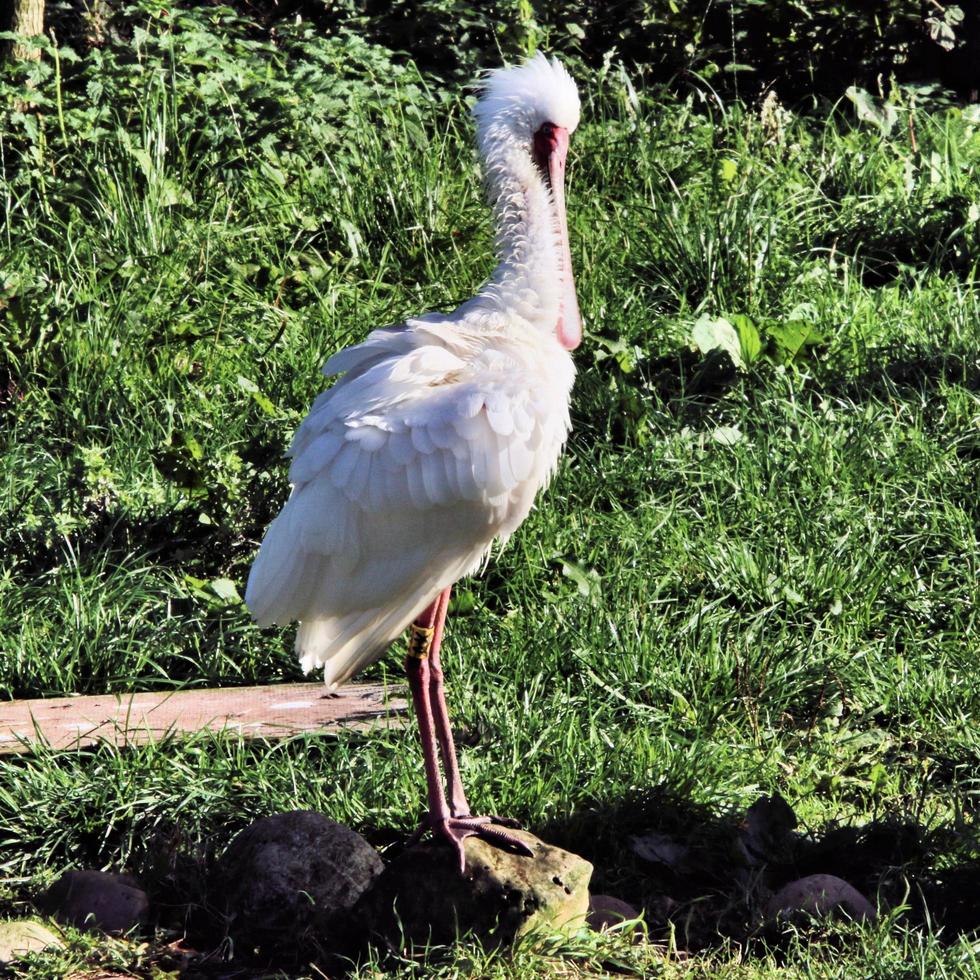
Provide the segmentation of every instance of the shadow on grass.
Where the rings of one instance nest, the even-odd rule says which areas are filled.
[[[210,481],[204,471],[189,474],[153,459],[161,475],[182,490],[182,498],[176,505],[139,512],[125,509],[119,502],[92,494],[79,461],[75,460],[67,475],[65,487],[61,491],[62,509],[71,513],[76,523],[70,535],[77,554],[102,557],[107,564],[117,564],[130,556],[139,555],[158,565],[187,568],[203,578],[209,569],[220,569],[250,559],[254,546],[251,539],[264,532],[286,498],[284,447],[280,442],[259,440],[241,455],[245,464],[254,466],[258,473],[272,473],[273,486],[261,486],[258,481],[245,492],[233,492],[216,479]],[[24,521],[21,504],[0,517],[0,534],[6,542],[5,554],[25,575],[40,574],[64,562],[63,539],[48,527]],[[210,515],[204,522],[202,513]]]
[[[531,829],[544,840],[584,856],[595,865],[591,894],[612,894],[642,911],[654,942],[675,942],[679,952],[703,954],[737,946],[749,957],[779,949],[788,934],[763,923],[766,901],[783,885],[809,875],[834,875],[850,883],[886,914],[898,909],[898,921],[910,928],[928,929],[947,943],[980,930],[980,903],[974,886],[980,867],[976,845],[952,828],[929,828],[910,820],[884,818],[859,827],[831,825],[803,832],[791,828],[792,810],[778,797],[761,799],[748,813],[719,813],[661,788],[589,807]],[[167,888],[157,888],[157,904],[168,913],[161,925],[178,930],[186,927],[189,940],[200,951],[212,949],[215,968],[223,958],[220,922],[207,910],[209,903],[202,867],[186,864],[184,885],[173,878],[173,856],[166,862],[171,870]],[[379,829],[365,833],[376,846],[391,845],[389,857],[398,853],[405,841],[403,833]],[[663,861],[638,856],[637,839],[655,842]],[[330,964],[331,975],[343,975],[345,963],[320,951],[321,962]],[[360,960],[365,951],[361,941],[344,951],[347,964]],[[261,964],[245,957],[234,961],[243,968],[277,966],[269,960]],[[182,891],[190,881],[196,890],[193,899]]]
[[[800,830],[790,806],[778,797],[763,797],[746,812],[722,811],[692,801],[682,793],[661,786],[614,799],[586,802],[570,814],[528,828],[545,841],[582,855],[594,865],[591,893],[614,895],[643,912],[653,941],[675,940],[678,950],[702,954],[739,945],[748,956],[779,945],[782,935],[762,928],[765,906],[772,894],[787,883],[815,873],[843,878],[886,913],[895,910],[900,924],[931,931],[947,943],[980,930],[980,900],[975,885],[980,869],[979,843],[960,825],[929,826],[908,817],[886,816],[861,826],[828,825]],[[218,860],[234,830],[227,826],[225,813],[212,818],[210,828],[185,829],[179,819],[153,819],[131,854],[129,870],[137,875],[150,894],[158,936],[184,937],[160,957],[172,957],[182,976],[227,976],[232,965],[242,977],[281,965],[249,959],[248,951],[238,950],[230,963],[217,869]],[[123,844],[96,832],[90,840],[82,839],[72,855],[73,863],[96,865],[104,864],[105,854],[121,850]],[[402,828],[360,828],[372,846],[389,849],[386,858],[397,856],[408,836]],[[0,904],[0,911],[19,915],[29,911],[33,899],[26,880]],[[319,747],[307,745],[307,749],[329,766],[329,739]],[[188,953],[187,970],[178,963],[177,944]],[[359,960],[363,947],[353,945],[343,953]],[[333,964],[328,975],[343,975],[344,964]],[[114,832],[128,836],[133,828],[121,825]],[[310,951],[295,949],[301,959]]]
[[[929,827],[910,819],[885,817],[860,826],[827,825],[803,831],[791,829],[796,818],[780,798],[763,798],[747,813],[720,813],[660,788],[608,803],[599,803],[532,829],[544,839],[587,857],[595,866],[591,889],[593,894],[612,894],[643,910],[653,937],[667,941],[673,929],[679,948],[692,952],[720,948],[727,943],[750,944],[757,939],[773,940],[773,931],[762,929],[766,902],[781,886],[810,875],[832,875],[845,880],[885,912],[904,906],[901,919],[906,925],[934,930],[947,942],[980,930],[980,901],[974,884],[980,871],[980,845],[952,826]],[[641,856],[646,840],[663,860]]]

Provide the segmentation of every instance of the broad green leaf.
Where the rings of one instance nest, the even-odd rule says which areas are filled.
[[[787,360],[794,358],[804,345],[819,343],[824,337],[809,323],[799,320],[788,320],[783,322],[775,321],[767,325],[766,331],[781,350]]]
[[[732,446],[742,440],[743,435],[740,429],[736,426],[718,426],[711,433],[711,439],[719,444],[727,446]]]
[[[878,106],[872,96],[862,88],[852,85],[847,89],[845,94],[855,107],[856,116],[860,121],[877,127],[882,136],[886,136],[890,133],[898,119],[898,113],[894,106],[888,103],[884,103]]]
[[[634,345],[630,345],[620,338],[613,340],[599,337],[598,341],[602,348],[596,352],[596,360],[600,361],[611,357],[615,361],[623,373],[631,373],[636,367],[637,361],[643,352]]]
[[[579,594],[589,599],[596,600],[601,596],[601,581],[597,571],[575,562],[564,562],[562,566],[562,574],[576,584]]]
[[[138,163],[143,174],[149,179],[155,168],[154,167],[149,152],[143,148],[134,147],[130,151],[132,155]]]
[[[162,207],[171,207],[177,205],[190,205],[194,202],[191,194],[184,188],[180,186],[177,182],[167,177],[160,178],[160,202]]]
[[[449,611],[452,617],[471,615],[475,610],[477,603],[476,595],[473,590],[464,588],[454,588],[451,597]]]
[[[723,317],[713,318],[705,313],[696,322],[692,330],[691,340],[704,355],[715,349],[720,349],[728,353],[736,367],[743,369],[747,366],[742,354],[742,348],[739,335],[733,324]]]
[[[241,598],[236,585],[233,581],[227,578],[218,578],[213,580],[209,583],[211,588],[218,597],[228,602],[241,602]]]
[[[196,438],[188,433],[182,434],[182,441],[189,454],[194,461],[199,462],[204,459],[204,449]]]
[[[257,384],[249,379],[239,375],[237,381],[239,385],[255,402],[264,413],[270,416],[275,416],[277,412],[275,405],[266,395],[262,393]]]
[[[735,179],[738,174],[738,166],[735,160],[728,158],[723,158],[719,161],[717,170],[720,180],[727,183]]]
[[[786,317],[788,321],[801,320],[809,320],[816,319],[818,315],[816,307],[814,303],[808,301],[804,301],[797,304],[791,309]]]
[[[751,365],[760,355],[762,346],[759,332],[751,318],[743,314],[730,315],[730,321],[737,330],[743,362],[747,365]]]

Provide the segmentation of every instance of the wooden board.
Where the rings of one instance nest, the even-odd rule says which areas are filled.
[[[167,736],[204,730],[238,732],[244,737],[282,738],[302,732],[333,731],[341,729],[363,730],[400,723],[407,706],[400,690],[388,690],[377,684],[348,685],[331,695],[322,684],[285,684],[271,686],[23,700],[0,703],[0,754],[28,752],[40,742],[58,749],[73,749],[103,741],[119,745],[157,740]]]

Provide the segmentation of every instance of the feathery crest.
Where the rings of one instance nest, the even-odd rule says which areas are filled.
[[[580,114],[579,96],[576,84],[563,65],[554,57],[550,59],[539,52],[520,65],[493,70],[487,74],[481,85],[482,93],[473,110],[477,124],[479,145],[484,154],[488,148],[487,142],[500,138],[499,127],[504,126],[516,139],[529,140],[543,123],[548,122],[573,132],[578,125]]]

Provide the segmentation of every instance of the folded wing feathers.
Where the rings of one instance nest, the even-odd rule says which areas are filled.
[[[302,620],[296,642],[304,667],[323,665],[328,683],[339,683],[379,655],[436,593],[478,566],[498,531],[510,532],[522,518],[544,476],[536,453],[546,422],[539,396],[514,382],[513,364],[496,352],[476,370],[464,343],[438,323],[412,322],[412,330],[375,330],[364,343],[337,353],[325,365],[324,374],[347,373],[329,390],[318,397],[290,448],[293,491],[282,512],[269,528],[249,578],[246,600],[259,624]]]

